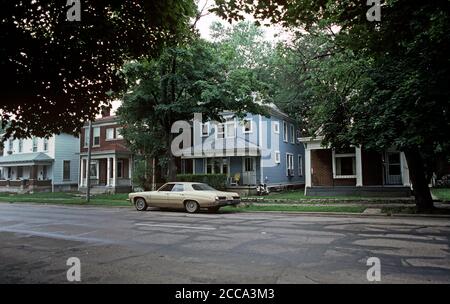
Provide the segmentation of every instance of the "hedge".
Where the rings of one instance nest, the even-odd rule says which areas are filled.
[[[178,174],[177,177],[177,181],[184,182],[196,182],[205,183],[217,189],[225,189],[226,187],[227,179],[227,175],[223,174]]]

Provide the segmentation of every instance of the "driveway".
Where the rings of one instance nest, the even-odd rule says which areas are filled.
[[[326,216],[248,213],[208,214],[186,214],[181,212],[157,211],[138,212],[131,208],[80,207],[0,203],[0,283],[66,283],[67,258],[78,257],[81,263],[81,281],[85,283],[317,283],[367,283],[367,258],[378,257],[381,263],[381,283],[450,283],[450,259],[449,246],[450,224],[449,219]]]

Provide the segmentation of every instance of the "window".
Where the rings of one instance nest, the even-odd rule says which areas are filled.
[[[278,121],[274,121],[273,124],[274,133],[277,134],[279,134],[280,130],[279,129],[279,123]]]
[[[8,144],[8,149],[9,151],[13,151],[13,139],[9,139]]]
[[[252,133],[253,131],[253,121],[250,119],[244,119],[244,123],[243,130],[244,133]]]
[[[48,139],[46,138],[44,138],[43,143],[43,149],[44,151],[48,151]]]
[[[96,179],[98,178],[98,163],[96,162],[91,162],[90,164],[89,171],[90,177]]]
[[[287,123],[283,121],[283,140],[286,142],[288,142],[288,128]]]
[[[118,127],[120,128],[116,128],[116,139],[123,139],[122,131],[122,127]]]
[[[23,177],[23,167],[19,167],[21,166],[17,167],[17,179],[19,179]]]
[[[107,128],[106,131],[106,140],[113,140],[115,138],[114,135],[114,128]]]
[[[198,184],[192,184],[192,188],[197,191],[217,191],[217,190],[210,186],[206,184],[202,184],[200,183]]]
[[[100,144],[100,129],[99,127],[95,127],[94,129],[93,127],[93,146],[99,146]]]
[[[275,163],[278,163],[279,165],[280,161],[280,151],[275,151]]]
[[[171,191],[175,184],[165,184],[167,185],[163,185],[158,191],[162,191],[166,192],[167,191]]]
[[[10,179],[12,178],[12,169],[13,168],[9,167],[7,169],[7,178]]]
[[[32,140],[32,152],[37,152],[38,148],[38,139],[35,137],[33,137]]]
[[[70,161],[68,160],[64,160],[63,163],[63,180],[70,180]],[[95,177],[97,176],[95,173]],[[91,175],[92,177],[92,174]]]
[[[218,124],[216,128],[216,137],[219,138],[224,138],[225,136],[224,137],[225,128],[224,124]]]
[[[226,158],[207,158],[206,160],[205,158],[206,166],[206,174],[228,174],[228,159]]]
[[[42,178],[43,180],[47,180],[47,166],[43,166],[42,174]],[[70,169],[70,166],[69,167]]]
[[[300,142],[301,134],[301,130],[299,129],[297,129],[296,134],[296,139],[298,144],[302,143]]]
[[[89,143],[89,130],[90,129],[86,128],[84,130],[84,146],[85,148],[88,147]]]
[[[356,178],[356,163],[355,148],[349,148],[351,149],[340,150],[336,150],[338,151],[333,150],[333,178]]]
[[[184,185],[182,184],[175,184],[175,186],[173,187],[171,191],[174,192],[183,192],[184,190]]]
[[[226,137],[229,138],[234,138],[236,133],[236,129],[235,124],[234,122],[229,122],[225,124]]]
[[[295,138],[294,125],[291,124],[290,126],[290,130],[291,142],[293,144],[295,144]]]
[[[23,152],[23,140],[21,139],[19,139],[18,147],[18,151],[19,153]]]
[[[303,176],[303,162],[302,155],[298,155],[298,174],[299,176]]]
[[[123,162],[122,160],[118,160],[117,163],[117,173],[116,177],[119,178],[123,178]]]
[[[289,176],[293,176],[294,164],[293,154],[287,153],[286,154],[286,175]]]
[[[246,172],[250,172],[254,171],[253,160],[254,159],[250,157],[246,157],[248,158],[245,158],[245,164],[244,171]]]
[[[208,123],[202,123],[201,126],[202,137],[210,136],[209,135],[210,130],[209,128],[210,124]]]

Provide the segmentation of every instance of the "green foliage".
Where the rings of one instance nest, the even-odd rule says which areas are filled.
[[[196,182],[205,183],[211,186],[216,189],[224,189],[226,188],[227,176],[226,174],[178,174],[177,176],[177,180],[181,182]]]
[[[133,171],[132,178],[133,185],[145,190],[150,190],[152,187],[151,180],[152,182],[152,170],[151,166],[148,166],[145,160],[139,160],[134,162],[134,167]]]
[[[107,93],[116,90],[121,84],[117,72],[127,59],[157,56],[164,47],[185,40],[185,34],[189,32],[190,20],[195,14],[196,6],[194,0],[166,0],[163,6],[160,1],[81,0],[81,21],[66,21],[66,14],[69,8],[64,0],[36,1],[1,1],[0,21],[0,70],[3,76],[0,85],[0,118],[4,128],[7,122],[5,139],[11,135],[18,137],[43,136],[61,132],[78,134],[85,120],[94,118],[103,105],[107,105],[111,98]]]

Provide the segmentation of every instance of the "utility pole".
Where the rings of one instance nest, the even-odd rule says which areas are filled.
[[[155,191],[156,190],[155,175],[155,159],[153,156],[152,161],[152,191]]]
[[[91,120],[89,120],[88,135],[88,147],[87,164],[87,168],[86,172],[87,176],[87,183],[86,200],[89,204],[90,200],[90,188],[91,184],[90,177],[90,173],[91,153],[91,144],[92,124]]]

